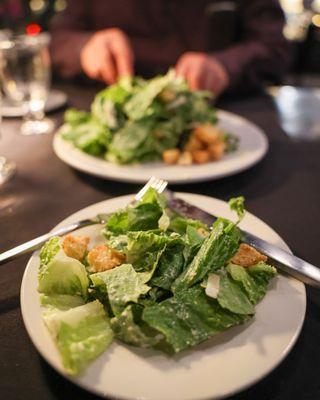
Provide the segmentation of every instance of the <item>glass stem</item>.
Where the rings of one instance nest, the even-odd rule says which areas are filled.
[[[32,122],[39,121],[43,120],[43,119],[45,115],[43,106],[39,107],[39,105],[33,103],[35,102],[31,101],[26,105],[27,111],[24,116],[24,121],[27,122]]]

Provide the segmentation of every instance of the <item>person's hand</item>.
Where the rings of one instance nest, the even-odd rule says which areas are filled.
[[[128,37],[120,30],[116,28],[109,28],[111,29],[102,30],[95,33],[92,36],[82,49],[80,55],[81,66],[86,75],[93,79],[103,80],[107,84],[114,84],[119,76],[131,76],[133,73],[133,66],[134,58],[132,48]]]
[[[177,75],[183,77],[188,83],[191,90],[207,90],[213,92],[217,97],[229,86],[229,76],[224,66],[212,56],[203,53],[191,52],[187,52],[180,57],[175,67]]]

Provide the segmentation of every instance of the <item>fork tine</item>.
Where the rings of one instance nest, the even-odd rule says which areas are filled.
[[[153,184],[155,179],[154,177],[151,177],[148,181],[140,190],[135,196],[135,200],[140,200],[149,188],[150,186],[151,188]]]
[[[164,180],[159,178],[155,178],[152,186],[158,193],[162,193],[166,187],[168,183],[168,182]]]

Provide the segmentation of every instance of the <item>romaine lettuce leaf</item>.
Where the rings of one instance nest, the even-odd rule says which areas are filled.
[[[46,294],[57,294],[78,295],[87,298],[89,282],[85,266],[79,261],[66,255],[61,248],[53,257],[48,248],[54,249],[51,251],[55,252],[57,243],[51,239],[51,245],[48,245],[45,249],[42,256],[42,262],[50,260],[47,264],[43,265],[39,270],[39,281],[38,292]]]
[[[222,308],[216,300],[209,298],[201,287],[196,286],[180,292],[173,297],[153,306],[146,307],[143,312],[142,319],[153,328],[156,329],[164,335],[168,344],[172,346],[173,350],[177,352],[193,346],[226,329],[234,325],[240,324],[247,320],[249,316],[236,314]]]
[[[44,267],[43,266],[48,264],[61,249],[61,241],[60,237],[56,236],[54,236],[45,243],[41,249],[39,257],[40,257],[40,268]]]
[[[44,321],[48,329],[56,343],[62,357],[63,364],[69,374],[79,374],[92,361],[105,351],[112,341],[113,337],[113,333],[108,318],[102,305],[98,300],[65,311],[57,310],[52,310],[43,314]]]
[[[158,229],[158,222],[163,212],[163,204],[162,206],[163,199],[154,190],[150,188],[140,201],[139,201],[134,205],[128,205],[127,207],[112,214],[108,220],[105,227],[105,235],[108,237],[115,235],[126,234],[130,231],[136,231]]]
[[[212,232],[207,236],[193,260],[189,265],[176,280],[171,287],[175,292],[186,289],[196,283],[201,281],[209,272],[213,272],[225,265],[228,260],[234,255],[238,248],[240,237],[240,231],[231,221],[220,218],[213,224]]]
[[[250,301],[255,304],[262,299],[265,294],[267,290],[268,285],[270,281],[276,274],[275,268],[265,263],[261,262],[253,266],[247,268],[237,265],[231,263],[227,266],[227,270],[233,279],[241,285],[246,292],[249,297]]]
[[[90,275],[90,278],[93,283],[94,287],[99,288],[100,286],[105,287],[110,305],[114,314],[117,315],[121,314],[127,304],[131,302],[137,302],[139,297],[149,291],[150,287],[142,282],[139,275],[130,264],[122,264],[122,265],[113,269]]]
[[[122,313],[118,316],[111,319],[111,326],[116,337],[120,340],[128,344],[144,348],[152,347],[159,343],[163,337],[158,331],[154,330],[147,325],[141,318],[143,307],[137,304],[133,304],[126,307]]]
[[[172,284],[182,271],[184,266],[185,261],[183,251],[183,246],[177,245],[173,247],[169,247],[165,248],[163,252],[160,256],[158,263],[157,268],[154,273],[149,284],[155,286],[168,290],[170,290]]]
[[[169,230],[179,233],[181,235],[183,235],[187,233],[187,229],[188,227],[192,227],[196,229],[202,229],[205,231],[209,231],[209,230],[208,226],[200,221],[178,215],[174,215],[171,219],[170,223]]]
[[[169,71],[169,73],[163,76],[156,77],[149,81],[149,83],[138,92],[130,98],[127,102],[124,107],[125,112],[130,120],[138,120],[145,117],[153,114],[153,110],[151,106],[156,97],[162,92],[164,88],[170,84],[175,78],[174,71]]]
[[[237,314],[254,314],[254,306],[250,301],[244,288],[241,287],[238,282],[234,280],[224,271],[220,271],[219,291],[217,299],[221,307],[230,311]]]
[[[80,296],[63,294],[53,294],[49,295],[41,294],[40,297],[40,301],[41,305],[48,308],[52,308],[62,310],[66,310],[85,304],[85,300]]]

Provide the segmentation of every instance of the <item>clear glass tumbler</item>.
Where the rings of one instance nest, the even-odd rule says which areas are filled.
[[[50,88],[51,76],[50,59],[48,50],[49,38],[49,34],[43,33],[35,36],[21,35],[9,39],[5,39],[0,42],[0,73],[3,90],[6,96],[14,104],[22,107],[24,111],[24,120],[21,126],[21,133],[25,135],[42,134],[51,132],[54,126],[52,120],[45,118],[44,109]]]
[[[16,170],[16,168],[15,164],[11,161],[9,161],[4,157],[0,155],[0,185],[1,185],[10,179],[14,174]],[[2,127],[1,104],[1,90],[0,92],[0,139],[1,141]]]

